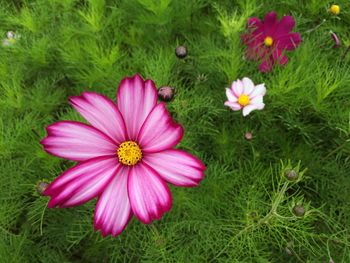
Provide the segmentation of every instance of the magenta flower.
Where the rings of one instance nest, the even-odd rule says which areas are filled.
[[[148,224],[153,220],[161,218],[164,213],[170,210],[172,203],[172,197],[166,182],[179,186],[191,187],[197,186],[204,176],[205,167],[201,161],[188,153],[181,150],[173,149],[181,140],[183,135],[183,128],[173,121],[166,108],[164,103],[157,103],[157,91],[152,80],[143,80],[138,74],[131,78],[126,78],[121,81],[118,91],[116,103],[104,96],[91,92],[85,92],[80,96],[70,98],[70,103],[91,125],[72,121],[60,121],[47,127],[48,136],[41,142],[47,152],[56,156],[79,162],[75,167],[69,169],[57,178],[49,185],[43,194],[51,197],[47,207],[70,207],[80,205],[98,196],[94,219],[95,230],[101,230],[103,236],[109,235],[116,236],[122,232],[133,214],[143,223]]]
[[[293,33],[291,31],[295,25],[295,19],[291,16],[285,16],[279,21],[275,12],[271,12],[265,15],[264,21],[262,21],[258,18],[250,18],[247,23],[248,32],[242,35],[242,41],[247,45],[246,56],[249,59],[261,61],[259,68],[261,72],[267,72],[271,71],[275,63],[282,65],[286,65],[288,62],[288,58],[284,53],[287,51],[294,50],[301,42],[301,37],[299,33]]]

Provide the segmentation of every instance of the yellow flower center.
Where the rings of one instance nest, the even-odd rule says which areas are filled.
[[[121,143],[118,148],[117,153],[119,160],[119,162],[125,165],[131,166],[136,164],[140,161],[142,157],[142,153],[141,149],[137,143],[132,141],[126,141],[122,143]]]
[[[239,96],[238,101],[239,104],[244,107],[245,106],[249,104],[250,100],[248,96],[244,94],[243,94]]]
[[[335,15],[338,15],[340,12],[340,6],[338,5],[332,5],[330,9],[330,12]]]
[[[273,44],[273,41],[272,37],[268,36],[264,39],[264,44],[269,47]]]
[[[16,40],[15,38],[8,38],[9,43],[13,44],[17,41]]]

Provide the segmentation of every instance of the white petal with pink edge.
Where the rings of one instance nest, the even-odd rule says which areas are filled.
[[[132,210],[135,215],[139,220],[145,224],[149,224],[153,220],[161,218],[164,213],[169,211],[172,204],[172,200],[170,191],[167,185],[160,177],[155,170],[150,167],[144,163],[140,163],[137,165],[132,167],[129,174],[128,181],[128,194]]]
[[[102,235],[106,236],[110,234],[113,236],[117,236],[123,231],[130,219],[132,214],[131,212],[131,208],[128,196],[127,183],[128,179],[129,167],[125,166],[122,166],[106,188],[102,193],[99,198],[95,209],[94,220],[94,226],[95,230],[101,230]]]
[[[126,130],[123,118],[116,105],[108,98],[99,94],[92,92],[83,92],[81,96],[74,96],[69,99],[71,104],[90,124],[104,133],[114,140],[118,144],[126,140],[127,140]]]
[[[172,148],[180,142],[182,138],[183,134],[183,129],[180,125],[175,123],[167,111],[164,103],[159,103],[153,110],[149,115],[146,120],[140,131],[138,137],[138,141],[141,147],[143,152],[157,152]]]
[[[236,97],[231,89],[226,88],[226,95],[229,101],[232,102],[237,102],[238,98]]]
[[[137,73],[134,77],[130,78],[126,78],[122,80],[119,86],[117,97],[117,104],[118,108],[122,115],[127,129],[128,136],[130,140],[136,140],[139,131],[145,120],[149,114],[156,105],[157,101],[157,91],[154,84],[151,80],[144,81]]]
[[[56,206],[63,207],[78,206],[92,199],[101,193],[115,175],[120,167],[116,158],[104,157],[98,157],[79,164],[74,167],[69,169],[52,182],[45,191],[44,195],[52,196],[47,207],[51,208]]]
[[[67,121],[59,121],[47,127],[48,136],[41,141],[42,144],[47,152],[53,155],[75,161],[84,161],[95,157],[115,155],[117,147],[115,142],[103,133],[95,128],[79,122]]]
[[[226,106],[230,107],[233,111],[237,111],[241,109],[243,107],[239,104],[240,103],[227,101],[223,104]]]
[[[238,81],[234,81],[231,86],[231,89],[236,97],[238,97],[243,93],[244,89],[243,82],[240,80],[236,80]]]
[[[205,168],[204,164],[198,159],[190,154],[181,150],[171,149],[156,153],[151,153],[146,155],[143,160],[159,174],[164,180],[177,186],[183,186],[190,187],[197,186],[204,176],[204,172]]]

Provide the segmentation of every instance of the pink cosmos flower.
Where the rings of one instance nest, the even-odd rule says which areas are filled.
[[[301,42],[301,37],[299,33],[293,33],[291,31],[295,25],[295,19],[291,16],[285,16],[280,20],[277,19],[277,15],[275,12],[271,12],[265,15],[264,21],[262,21],[258,18],[254,17],[249,19],[247,23],[248,32],[242,35],[242,41],[247,45],[246,56],[249,59],[261,61],[259,68],[261,72],[267,72],[271,71],[275,63],[282,65],[286,65],[288,62],[288,58],[284,53],[287,51],[294,50]]]
[[[100,230],[103,236],[109,235],[116,236],[122,232],[133,214],[143,223],[148,224],[155,219],[160,219],[164,213],[170,210],[172,203],[171,194],[166,182],[179,186],[191,187],[197,186],[204,176],[205,167],[200,160],[186,152],[173,148],[181,141],[183,134],[183,128],[173,121],[166,108],[164,103],[157,103],[157,91],[152,80],[143,80],[138,74],[131,78],[126,78],[121,81],[117,95],[117,104],[106,97],[93,92],[85,92],[80,96],[70,98],[71,105],[88,121],[90,125],[73,121],[60,121],[47,127],[48,136],[41,142],[47,152],[56,156],[79,162],[76,166],[67,170],[49,185],[43,194],[51,197],[47,207],[51,208],[57,206],[62,208],[80,205],[98,196],[94,219],[94,230]]]
[[[241,80],[237,80],[233,82],[230,89],[226,87],[226,95],[228,99],[223,105],[230,107],[233,111],[237,111],[243,109],[243,116],[247,116],[251,111],[256,110],[262,110],[265,105],[263,102],[263,97],[266,93],[266,89],[264,84],[260,84],[255,86],[251,79],[246,77]]]

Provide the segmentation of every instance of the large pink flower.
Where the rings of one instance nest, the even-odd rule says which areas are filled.
[[[205,167],[202,162],[195,157],[181,150],[173,149],[180,141],[183,135],[183,128],[173,121],[166,108],[164,103],[157,103],[157,91],[152,80],[143,80],[138,74],[131,78],[126,78],[121,81],[118,91],[116,103],[104,96],[91,92],[85,92],[80,96],[70,98],[70,103],[91,125],[72,121],[61,121],[51,125],[47,129],[48,136],[41,142],[47,152],[56,156],[79,162],[76,166],[66,171],[52,182],[45,191],[45,195],[51,196],[48,207],[68,207],[80,205],[98,196],[94,219],[95,230],[101,230],[103,237],[109,234],[116,236],[122,232],[133,214],[142,222],[147,224],[156,219],[160,219],[164,213],[170,210],[172,203],[171,194],[166,182],[179,186],[194,187],[203,179]]]
[[[285,16],[279,21],[275,12],[271,12],[265,15],[264,21],[260,21],[260,19],[255,17],[249,19],[247,24],[248,32],[242,35],[242,41],[247,45],[246,56],[249,59],[261,61],[259,68],[261,72],[267,72],[271,71],[275,63],[282,65],[288,64],[288,58],[283,52],[293,50],[301,43],[301,37],[299,33],[293,33],[291,31],[295,25],[295,19],[291,16]]]

